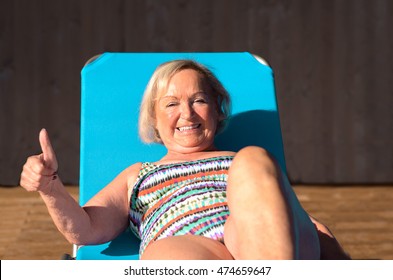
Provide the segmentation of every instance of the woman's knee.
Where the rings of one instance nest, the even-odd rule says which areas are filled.
[[[265,185],[273,185],[277,186],[277,184],[281,179],[282,173],[280,167],[275,159],[263,148],[254,146],[250,146],[242,149],[238,152],[234,158],[228,173],[228,186],[229,190],[233,186],[237,186],[253,182],[253,181],[261,183]]]
[[[260,157],[264,158],[266,157],[270,157],[269,154],[264,148],[256,146],[246,146],[237,152],[235,158],[247,159],[251,158]]]
[[[229,180],[231,180],[231,177],[247,177],[256,175],[261,176],[278,178],[281,172],[277,162],[271,154],[263,148],[255,146],[249,146],[240,150],[235,156],[229,171]]]

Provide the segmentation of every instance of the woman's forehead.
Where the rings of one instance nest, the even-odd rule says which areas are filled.
[[[174,74],[171,78],[167,80],[166,85],[163,80],[161,84],[158,88],[157,95],[157,99],[168,96],[168,97],[173,96],[184,94],[192,95],[202,93],[209,95],[211,92],[211,88],[207,79],[204,75],[195,70],[191,69],[186,69],[178,72]]]

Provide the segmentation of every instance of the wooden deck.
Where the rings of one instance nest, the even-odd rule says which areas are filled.
[[[342,186],[338,187],[320,186],[294,186],[295,191],[306,210],[315,217],[329,226],[343,246],[353,259],[393,259],[393,186]],[[40,260],[59,259],[65,253],[71,254],[72,248],[57,231],[53,224],[45,207],[38,194],[25,192],[21,187],[0,187],[0,259],[36,259]],[[74,198],[78,199],[78,187],[69,186],[67,188]]]

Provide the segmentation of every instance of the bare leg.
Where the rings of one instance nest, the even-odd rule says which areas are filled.
[[[247,147],[238,152],[234,159],[229,172],[227,194],[230,216],[225,225],[225,244],[235,259],[312,259],[319,258],[319,245],[316,230],[309,218],[301,206],[286,177],[281,171],[278,165],[269,155],[266,151],[258,147]]]
[[[225,246],[221,242],[202,236],[184,235],[182,236],[176,236],[164,238],[154,242],[149,245],[141,257],[142,260],[208,260],[228,260],[233,258]]]

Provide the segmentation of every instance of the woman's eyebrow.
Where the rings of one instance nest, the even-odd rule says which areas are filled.
[[[194,97],[198,95],[199,95],[209,96],[209,94],[205,91],[200,90],[202,91],[197,91],[193,93],[192,93],[190,97]],[[165,95],[160,97],[159,96],[158,100],[167,99],[177,99],[179,98],[173,95]]]
[[[194,93],[193,92],[192,97],[193,97],[197,95],[202,95],[209,96],[209,94],[207,92],[203,91],[198,91]]]
[[[158,98],[156,102],[165,102],[167,100],[177,100],[179,99],[174,96],[162,96]]]

